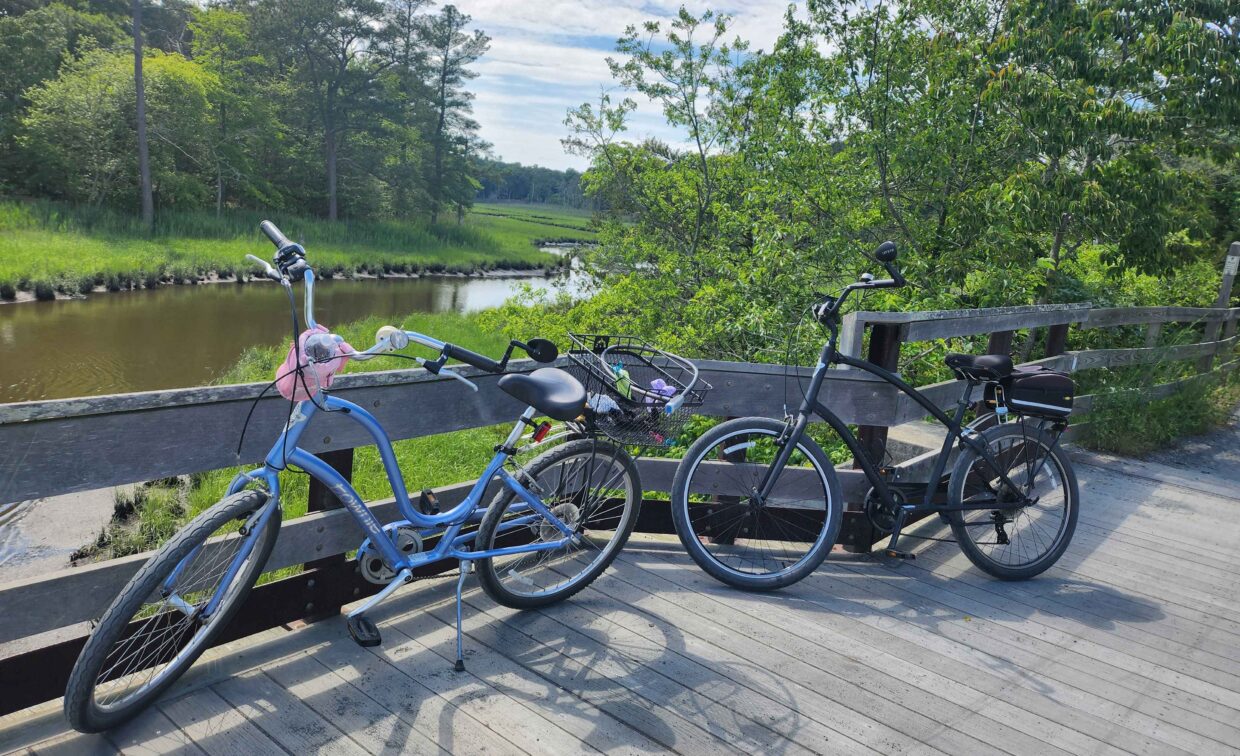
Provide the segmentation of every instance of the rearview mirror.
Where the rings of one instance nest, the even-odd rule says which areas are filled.
[[[897,248],[895,243],[891,241],[885,241],[876,249],[874,254],[876,259],[883,263],[895,262],[897,255]]]
[[[542,363],[550,363],[556,360],[559,355],[558,348],[552,341],[540,338],[531,339],[525,346],[525,349],[530,357],[537,362]]]

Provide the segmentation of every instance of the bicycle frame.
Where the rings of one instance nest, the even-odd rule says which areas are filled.
[[[464,499],[449,511],[432,515],[415,509],[409,496],[391,444],[377,419],[361,406],[332,395],[320,395],[321,405],[313,400],[301,402],[295,407],[292,418],[266,458],[264,466],[234,479],[228,493],[240,490],[257,476],[263,479],[274,498],[278,499],[278,471],[289,464],[298,466],[333,492],[358,523],[391,567],[397,570],[417,567],[443,558],[476,559],[561,548],[573,538],[573,530],[553,515],[540,499],[503,468],[510,455],[504,449],[511,448],[534,413],[530,407],[516,423],[511,433]],[[364,428],[376,444],[399,510],[405,521],[418,528],[443,528],[443,537],[431,551],[407,555],[401,552],[353,487],[341,474],[318,457],[297,445],[302,433],[319,409],[343,413]],[[467,549],[474,534],[459,535],[479,506],[490,480],[497,478],[534,512],[525,518],[511,521],[509,527],[516,527],[541,516],[563,533],[565,538],[520,546],[478,551]]]
[[[280,503],[279,471],[291,464],[301,468],[335,494],[394,572],[409,570],[443,559],[472,560],[557,549],[568,545],[578,537],[572,529],[552,513],[539,498],[504,469],[509,453],[535,411],[529,407],[515,424],[508,437],[464,499],[449,511],[434,515],[424,514],[413,508],[391,444],[377,418],[358,405],[330,394],[319,394],[315,399],[297,403],[288,423],[267,456],[263,466],[237,475],[227,489],[230,496],[257,482],[263,484],[271,499],[245,527],[245,541],[232,561],[219,588],[199,614],[205,620],[211,616],[222,599],[224,586],[228,586],[252,552],[271,513]],[[398,547],[349,482],[320,458],[297,446],[302,433],[319,410],[341,412],[364,427],[376,444],[399,510],[405,522],[421,529],[442,529],[438,543],[432,550],[405,555]],[[531,513],[505,522],[502,530],[513,530],[540,520],[550,523],[562,534],[561,538],[514,546],[482,550],[471,549],[474,533],[460,533],[465,525],[478,519],[478,510],[489,483],[497,477]],[[161,586],[176,605],[173,589],[183,567],[193,560],[198,550],[192,551],[177,567]]]
[[[1002,483],[1012,491],[1020,490],[1002,469],[987,445],[981,442],[976,431],[964,425],[963,420],[972,392],[978,384],[971,380],[964,381],[965,389],[953,416],[948,415],[916,389],[894,373],[872,363],[839,353],[837,347],[838,329],[829,324],[830,336],[823,348],[789,434],[759,487],[759,496],[765,500],[804,433],[812,414],[819,416],[842,438],[881,500],[890,506],[894,504],[890,488],[857,438],[841,419],[819,401],[818,397],[829,365],[840,364],[863,370],[894,386],[902,393],[909,396],[946,428],[948,432],[924,489],[922,504],[902,504],[892,537],[893,547],[906,516],[933,512],[943,514],[947,512],[994,509],[994,502],[984,501],[966,503],[956,506],[935,505],[933,499],[951,454],[952,446],[958,441],[976,452],[996,470]]]

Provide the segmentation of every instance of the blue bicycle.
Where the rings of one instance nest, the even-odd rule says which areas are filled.
[[[438,351],[436,359],[412,358],[430,371],[478,387],[444,364],[451,358],[493,373],[503,373],[515,346],[543,364],[556,360],[559,351],[549,340],[513,341],[499,361],[419,333],[386,326],[378,331],[375,345],[359,353],[316,323],[313,316],[314,275],[301,248],[266,220],[261,227],[276,247],[275,267],[251,255],[288,292],[293,312],[295,382],[303,393],[292,397],[288,421],[261,467],[238,474],[224,499],[198,515],[151,557],[102,616],[77,661],[66,690],[65,713],[73,728],[96,733],[118,726],[144,710],[196,660],[241,605],[260,576],[275,543],[281,521],[280,470],[297,467],[329,488],[368,535],[356,553],[361,574],[384,588],[346,616],[349,634],[363,647],[380,643],[380,633],[365,613],[414,578],[417,567],[445,559],[458,559],[461,567],[457,584],[457,671],[464,669],[461,642],[461,591],[470,564],[476,565],[482,587],[499,603],[518,608],[540,607],[565,599],[584,588],[608,567],[630,536],[638,514],[642,490],[634,460],[622,446],[592,435],[582,418],[588,411],[586,390],[573,376],[553,367],[502,375],[498,387],[528,405],[463,502],[441,513],[423,496],[416,507],[408,494],[390,442],[377,419],[360,406],[326,392],[332,376],[318,369],[348,359],[368,360],[416,344]],[[339,412],[366,429],[378,449],[403,520],[382,525],[343,475],[298,445],[304,431],[319,412]],[[292,286],[304,280],[307,339],[299,338]],[[489,484],[498,479],[501,488],[484,512],[479,505]],[[538,412],[567,426],[549,438],[547,423],[533,420]],[[548,448],[523,466],[514,461],[519,450]]]

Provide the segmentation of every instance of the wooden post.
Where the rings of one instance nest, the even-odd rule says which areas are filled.
[[[904,327],[899,324],[886,324],[876,323],[871,326],[871,337],[867,354],[867,361],[891,371],[898,370],[901,343],[904,335]],[[845,550],[854,553],[869,553],[871,545],[875,542],[875,534],[864,511],[844,511],[846,521],[842,529],[852,534],[852,543],[844,546]],[[889,429],[885,426],[863,426],[858,427],[858,439],[865,454],[876,467],[881,467],[884,457]],[[861,467],[858,461],[854,460],[854,470]]]
[[[1060,355],[1064,353],[1066,349],[1066,344],[1069,326],[1067,323],[1049,326],[1047,332],[1045,357],[1052,357]]]
[[[320,583],[312,578],[307,581],[306,622],[312,622],[338,615],[341,604],[324,603],[321,591],[316,590]],[[308,497],[308,512],[326,511],[343,508],[343,503],[334,493],[315,478],[310,478]],[[318,456],[331,467],[341,473],[345,479],[351,481],[354,461],[354,450],[350,449],[322,452]],[[304,563],[306,570],[311,571],[326,568],[337,567],[345,561],[345,555],[341,553]]]
[[[1145,348],[1152,348],[1158,346],[1159,341],[1162,328],[1162,323],[1158,322],[1148,323],[1146,332],[1145,343]]]
[[[989,335],[986,354],[999,354],[1006,355],[1010,354],[1015,332],[1011,330],[1005,331],[994,332]]]
[[[1229,307],[1233,285],[1240,266],[1240,241],[1232,243],[1225,259],[1219,294],[1214,306],[1225,309]],[[1205,333],[1205,342],[1218,341],[1222,325],[1222,321],[1213,321],[1206,324]],[[1197,373],[1207,373],[1213,370],[1215,356],[1213,353],[1201,358],[1197,365]]]

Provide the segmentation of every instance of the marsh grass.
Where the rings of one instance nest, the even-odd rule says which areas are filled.
[[[1233,371],[1225,376],[1207,384],[1190,385],[1170,397],[1149,401],[1137,391],[1116,391],[1098,396],[1090,413],[1081,444],[1087,448],[1127,455],[1140,455],[1162,448],[1182,437],[1203,434],[1226,424],[1240,401],[1240,375]]]
[[[496,269],[551,269],[563,261],[536,248],[543,241],[592,241],[587,218],[565,212],[539,212],[502,205],[481,206],[460,225],[451,222],[433,225],[417,221],[327,221],[278,214],[232,211],[218,217],[208,212],[161,213],[152,234],[145,232],[135,218],[111,210],[44,201],[0,201],[0,297],[13,300],[19,290],[34,292],[37,298],[88,292],[99,286],[114,291],[174,283],[195,282],[215,275],[227,279],[246,279],[256,267],[244,258],[247,252],[268,258],[272,247],[257,231],[259,221],[268,216],[291,238],[304,243],[317,271],[326,277],[393,274],[470,273]]]

